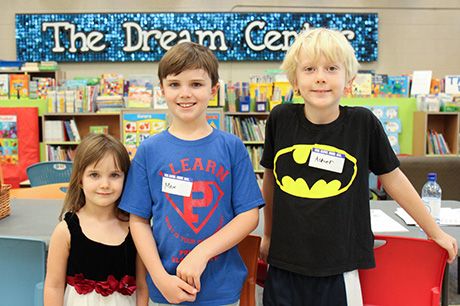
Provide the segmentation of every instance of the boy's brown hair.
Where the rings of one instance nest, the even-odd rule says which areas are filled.
[[[218,67],[218,63],[217,59],[210,49],[204,46],[191,42],[184,42],[173,46],[162,58],[159,63],[158,74],[161,86],[164,79],[169,75],[177,75],[186,70],[197,69],[202,69],[207,72],[211,80],[213,88],[217,84],[219,80]]]

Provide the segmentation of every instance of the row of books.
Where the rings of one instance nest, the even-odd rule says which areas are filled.
[[[259,163],[262,157],[263,149],[263,147],[261,146],[249,146],[247,145],[246,147],[250,158],[252,162],[254,170],[264,170],[264,168]]]
[[[45,120],[45,129],[44,142],[65,142],[67,141],[72,142],[80,142],[81,138],[77,127],[74,118],[69,120]]]
[[[45,99],[47,98],[48,90],[55,87],[56,83],[55,79],[51,78],[43,77],[35,77],[29,80],[29,75],[21,74],[0,74],[0,99],[10,99],[14,100],[18,99],[35,99],[33,98]]]
[[[76,146],[47,145],[47,153],[48,161],[73,161],[75,156]]]
[[[47,71],[51,71],[60,70],[60,67],[57,62],[53,61],[30,62],[8,61],[0,60],[0,71],[19,71],[30,72]]]
[[[265,134],[265,127],[266,119],[258,119],[254,117],[225,116],[226,130],[236,135],[244,141],[258,141],[263,142]]]
[[[428,130],[427,133],[427,148],[428,154],[438,154],[442,155],[447,154],[451,154],[451,149],[450,151],[449,147],[442,134],[437,132],[434,130]]]

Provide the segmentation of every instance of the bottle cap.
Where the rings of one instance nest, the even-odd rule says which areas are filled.
[[[436,180],[437,178],[437,174],[435,173],[428,173],[428,180]]]

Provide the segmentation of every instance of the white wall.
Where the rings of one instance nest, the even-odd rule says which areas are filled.
[[[394,75],[405,73],[411,73],[415,70],[433,70],[433,77],[443,77],[448,74],[460,74],[460,0],[392,0],[386,1],[360,0],[297,0],[283,1],[249,0],[242,1],[234,0],[221,1],[211,0],[186,1],[182,0],[152,0],[148,1],[134,0],[0,0],[2,8],[0,12],[0,60],[16,60],[15,29],[15,14],[66,13],[97,13],[154,12],[288,12],[379,13],[379,30],[378,61],[361,65],[363,69],[372,69],[379,73]],[[61,63],[62,68],[67,74],[67,78],[78,76],[98,76],[103,73],[121,73],[125,75],[143,73],[156,73],[157,63]],[[267,69],[279,69],[280,62],[220,62],[220,75],[224,80],[247,81],[249,74],[261,74]]]

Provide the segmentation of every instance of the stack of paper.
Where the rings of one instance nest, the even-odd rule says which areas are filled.
[[[449,225],[453,226],[460,225],[460,209],[455,209],[448,207],[443,207],[442,209],[441,207],[440,220],[440,225]],[[405,210],[401,208],[397,208],[395,214],[402,218],[407,225],[416,225],[415,221]]]

